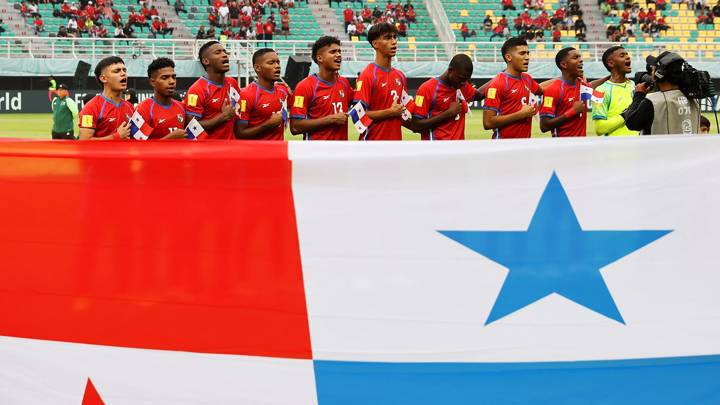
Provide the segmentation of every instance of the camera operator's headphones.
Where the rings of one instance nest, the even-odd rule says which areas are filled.
[[[666,51],[659,55],[656,61],[656,65],[655,75],[657,79],[663,79],[668,74],[667,70],[668,66],[679,61],[686,62],[681,56],[676,53]]]

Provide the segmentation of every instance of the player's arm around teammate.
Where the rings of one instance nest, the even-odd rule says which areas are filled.
[[[85,105],[80,113],[79,140],[127,140],[130,134],[129,120],[134,110],[131,104],[123,99],[122,93],[127,87],[127,70],[123,60],[115,55],[99,61],[94,71],[96,79],[103,88],[102,93],[97,95]]]
[[[324,140],[347,140],[347,127],[348,107],[353,95],[348,81],[339,76],[342,60],[342,52],[341,43],[337,38],[329,36],[323,36],[314,43],[312,50],[312,58],[319,68],[319,72],[304,79],[296,86],[291,104],[290,117],[290,128],[292,135],[305,134],[307,140],[319,139]]]
[[[271,134],[280,133],[280,140],[284,131],[282,112],[283,100],[279,99],[275,82],[280,81],[281,67],[279,56],[273,49],[264,48],[255,52],[253,56],[253,67],[258,79],[242,91],[239,112],[239,118],[236,122],[234,131],[236,139],[268,139]],[[285,97],[289,96],[285,92]]]

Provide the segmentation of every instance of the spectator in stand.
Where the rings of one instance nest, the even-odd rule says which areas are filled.
[[[64,26],[59,26],[58,32],[57,32],[56,36],[59,37],[63,38],[65,37],[69,37],[67,30],[68,29]]]
[[[219,25],[224,26],[228,24],[229,22],[229,8],[226,3],[222,3],[220,7],[217,9],[218,19]]]
[[[68,18],[70,17],[72,13],[71,8],[67,1],[68,0],[65,0],[61,6],[59,12],[59,16],[64,18]]]
[[[712,10],[711,10],[714,17],[720,17],[720,0],[715,4],[717,5],[713,6]]]
[[[612,10],[608,3],[604,2],[603,2],[600,7],[600,9],[601,13],[605,16],[609,16]]]
[[[118,23],[119,24],[114,24],[114,37],[117,38],[126,38],[124,34],[124,32],[122,26]]]
[[[218,19],[217,15],[214,10],[213,12],[208,13],[208,21],[210,26],[213,27],[219,27]]]
[[[135,38],[134,33],[134,29],[130,24],[128,21],[123,28],[124,39],[125,38]]]
[[[667,23],[664,15],[661,15],[657,22],[657,25],[658,31],[666,31],[671,28],[670,27]]]
[[[150,30],[150,34],[151,34],[153,38],[157,38],[158,33],[159,34],[161,29],[160,20],[154,20],[151,24]]]
[[[264,39],[267,41],[271,41],[273,40],[273,36],[275,29],[275,25],[272,19],[268,18],[263,26],[264,32]]]
[[[365,37],[367,36],[367,29],[362,19],[360,19],[356,24],[356,31],[358,35],[358,36]]]
[[[489,32],[492,30],[493,22],[491,17],[490,14],[486,14],[486,16],[483,22],[483,29],[485,32]]]
[[[578,33],[586,34],[587,28],[581,14],[575,22],[573,26],[574,29],[576,34],[576,37]]]
[[[186,9],[185,10],[185,5],[183,1],[184,0],[176,0],[174,5],[174,9],[177,15],[179,16],[183,12],[187,14],[188,13]]]
[[[550,20],[551,24],[554,25],[561,23],[565,19],[565,15],[566,11],[565,7],[559,7],[555,12],[553,16]]]
[[[343,16],[344,24],[346,32],[347,32],[348,25],[353,21],[354,13],[352,9],[351,10],[350,5],[347,5],[345,10],[343,10]]]
[[[496,37],[498,37],[502,39],[504,35],[504,28],[502,25],[498,24],[494,27],[492,35],[490,36],[489,41],[491,41]]]
[[[108,34],[108,30],[106,29],[102,23],[98,23],[96,27],[96,31],[95,33],[96,37],[101,38],[107,38]]]
[[[347,23],[346,32],[347,34],[349,39],[352,40],[353,37],[357,35],[355,23],[351,21],[348,25]]]
[[[246,30],[247,31],[252,25],[252,18],[248,15],[243,13],[240,17],[240,26]]]
[[[373,10],[372,17],[375,19],[379,19],[382,15],[382,11],[378,8],[380,7],[376,6],[375,7]]]
[[[152,5],[149,11],[149,16],[146,17],[148,20],[149,21],[160,18],[159,17],[159,13],[156,7]]]
[[[214,27],[211,27],[207,32],[205,36],[205,39],[210,39],[214,40],[217,39],[216,31]]]
[[[30,17],[37,18],[35,17],[40,17],[37,4],[31,1],[27,6],[27,13]]]
[[[205,29],[203,25],[201,25],[198,30],[197,34],[196,35],[196,39],[204,39],[206,35]]]
[[[556,25],[553,30],[552,33],[552,41],[555,42],[561,42],[561,39],[562,35],[558,25]]]
[[[41,32],[45,32],[45,28],[44,23],[40,16],[36,16],[34,21],[33,22],[35,34],[37,35]]]
[[[466,23],[464,22],[462,22],[460,28],[461,36],[462,36],[464,41],[466,41],[467,37],[469,37],[469,30]]]
[[[67,25],[67,31],[70,36],[77,36],[78,34],[78,26],[76,17],[72,16],[74,17],[69,18]]]
[[[235,1],[231,1],[229,5],[229,13],[230,23],[231,27],[239,27],[240,25],[240,9]]]
[[[621,23],[628,24],[631,22],[630,17],[630,13],[628,9],[624,9],[621,15],[620,22]]]
[[[361,13],[362,17],[364,22],[370,22],[372,18],[372,10],[366,5],[363,9]]]
[[[403,19],[397,24],[398,36],[403,37],[407,37],[407,30],[408,28]]]
[[[410,8],[407,12],[406,14],[406,18],[409,24],[410,23],[417,23],[416,17],[416,13],[414,9],[415,8]]]
[[[545,5],[544,0],[536,0],[535,6],[537,10],[544,10]]]
[[[285,14],[281,16],[281,23],[282,33],[285,37],[287,41],[288,37],[288,36],[290,32],[290,18],[288,13]]]
[[[666,9],[666,0],[656,0],[655,5],[656,9],[658,10],[665,11]]]
[[[502,3],[502,9],[505,10],[516,10],[516,8],[514,5],[512,0],[502,0],[501,5]]]
[[[644,9],[645,8],[641,8],[639,9],[638,18],[638,22],[641,24],[645,24],[647,21],[647,14]]]

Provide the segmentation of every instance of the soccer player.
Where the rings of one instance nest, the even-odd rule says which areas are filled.
[[[542,90],[539,86],[527,72],[529,65],[530,55],[527,43],[524,39],[514,37],[509,39],[502,45],[501,53],[507,65],[506,69],[491,80],[487,87],[483,116],[483,124],[485,129],[493,129],[493,139],[508,138],[527,138],[531,137],[532,118],[537,112],[533,95],[542,95]]]
[[[123,99],[122,94],[127,87],[127,70],[123,60],[115,55],[103,59],[95,66],[94,73],[97,81],[103,88],[102,93],[95,96],[84,106],[80,113],[79,128],[79,140],[115,140],[128,139],[130,132],[129,121],[135,111],[131,104]]]
[[[348,140],[347,112],[354,91],[347,79],[339,75],[342,59],[341,43],[336,37],[322,36],[314,43],[312,49],[312,58],[319,68],[319,72],[304,79],[296,86],[290,111],[290,129],[293,134],[304,134],[304,140]]]
[[[439,77],[429,79],[420,86],[416,94],[414,119],[411,126],[414,132],[421,132],[421,140],[465,140],[465,116],[468,111],[468,102],[472,102],[476,97],[476,89],[469,83],[473,70],[472,60],[466,54],[458,54],[453,57],[446,71]]]
[[[402,140],[401,128],[402,122],[401,117],[406,108],[401,102],[403,93],[407,88],[407,80],[404,74],[391,66],[392,57],[396,56],[398,32],[394,25],[387,23],[379,23],[372,26],[368,33],[368,41],[375,51],[375,63],[369,64],[361,73],[356,85],[354,101],[360,102],[367,111],[367,116],[373,120],[365,133],[361,134],[360,140]]]
[[[181,139],[185,137],[185,109],[182,103],[171,98],[176,87],[175,63],[170,59],[162,57],[151,62],[147,69],[149,81],[154,90],[154,96],[146,99],[138,105],[137,110],[144,120],[153,130],[147,139]]]
[[[284,140],[284,127],[286,110],[286,103],[290,93],[288,87],[283,83],[275,83],[280,81],[281,68],[279,56],[272,48],[261,48],[254,53],[252,60],[257,79],[242,91],[239,112],[240,117],[235,127],[235,137],[239,139]]]
[[[184,101],[188,123],[194,116],[208,135],[208,139],[234,139],[233,133],[236,117],[236,104],[239,100],[240,91],[236,80],[230,77],[226,77],[226,73],[230,70],[228,53],[218,41],[209,41],[201,47],[198,54],[201,64],[206,72],[206,76],[201,77],[189,88]],[[232,100],[234,94],[238,99]]]
[[[559,137],[586,136],[586,126],[587,104],[582,99],[581,91],[582,85],[592,89],[590,84],[585,82],[582,55],[574,48],[568,47],[561,50],[556,54],[555,62],[561,72],[561,78],[552,81],[544,90],[544,97],[540,113],[540,128],[542,132],[552,131],[552,137]]]
[[[626,75],[631,72],[631,57],[623,47],[614,46],[607,49],[602,56],[603,65],[611,73],[610,79],[598,87],[597,91],[603,94],[603,102],[592,102],[592,118],[597,135],[614,136],[627,136],[638,135],[638,131],[632,131],[628,129],[621,114],[632,102],[635,86],[632,80],[626,79]]]

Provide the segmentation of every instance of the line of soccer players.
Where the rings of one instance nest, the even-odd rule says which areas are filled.
[[[493,130],[493,138],[530,138],[532,117],[539,113],[541,131],[552,131],[553,136],[585,136],[587,102],[595,89],[608,78],[589,83],[584,79],[582,55],[573,48],[566,48],[557,53],[556,62],[562,73],[562,77],[539,84],[527,73],[530,54],[526,41],[511,37],[500,49],[508,68],[479,89],[469,83],[473,70],[472,60],[464,53],[453,57],[444,73],[423,83],[413,99],[407,95],[407,77],[391,65],[397,51],[398,34],[394,25],[384,23],[373,26],[366,37],[375,51],[375,61],[364,69],[353,88],[347,79],[339,75],[342,61],[341,43],[337,38],[326,36],[319,38],[312,47],[312,58],[320,71],[302,80],[293,91],[280,79],[281,66],[278,54],[270,48],[259,49],[251,59],[257,79],[241,90],[236,80],[226,75],[230,69],[228,53],[220,42],[210,41],[199,49],[199,60],[206,73],[189,88],[182,103],[172,98],[177,83],[173,60],[165,58],[156,59],[149,65],[147,74],[155,95],[134,107],[121,97],[127,86],[127,71],[121,57],[108,57],[99,62],[94,72],[104,91],[86,104],[80,114],[80,139],[94,140],[139,138],[133,135],[139,130],[145,136],[141,139],[168,139],[193,138],[186,129],[191,121],[202,130],[197,138],[283,140],[286,124],[294,135],[303,134],[305,140],[348,140],[348,115],[355,121],[361,140],[402,140],[401,127],[405,126],[428,140],[464,140],[465,116],[469,111],[468,103],[484,99],[483,126]],[[603,56],[604,66],[619,64]],[[602,103],[602,95],[595,93],[593,101]],[[623,58],[623,77],[628,69]]]

